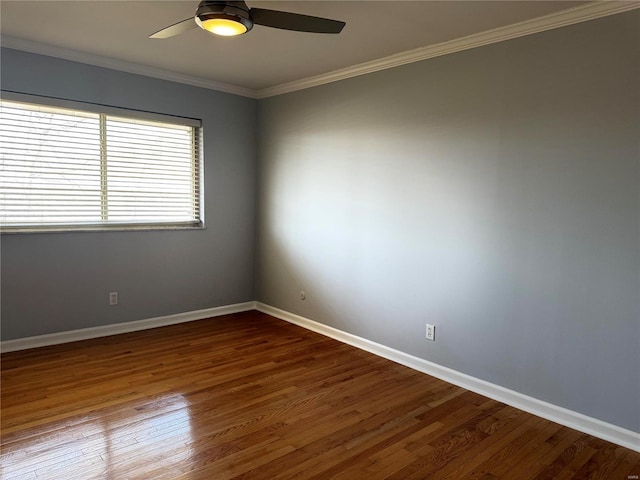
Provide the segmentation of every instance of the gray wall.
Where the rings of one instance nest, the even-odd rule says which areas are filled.
[[[640,12],[635,11],[264,100],[259,103],[259,153],[257,294],[260,301],[534,397],[640,432]],[[437,342],[424,340],[425,322],[436,323]],[[306,290],[307,300],[299,300],[299,290]]]
[[[204,136],[205,200],[206,230],[2,235],[1,240],[1,335],[4,340],[148,318],[253,300],[255,219],[255,129],[256,101],[232,95],[8,49],[1,49],[1,85],[3,89],[191,117],[202,119]],[[108,306],[108,291],[119,291],[119,306]]]

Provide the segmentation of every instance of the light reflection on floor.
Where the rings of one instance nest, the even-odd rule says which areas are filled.
[[[82,480],[94,478],[107,479],[136,478],[136,472],[149,474],[151,464],[154,471],[167,473],[192,455],[192,429],[189,404],[180,394],[160,397],[151,406],[147,403],[143,406],[129,406],[125,409],[119,408],[85,417],[49,424],[45,430],[41,427],[32,428],[33,439],[25,446],[24,440],[19,450],[10,443],[4,445],[0,454],[0,478],[14,480],[21,479]]]

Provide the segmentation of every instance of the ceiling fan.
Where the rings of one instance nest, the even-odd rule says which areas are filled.
[[[225,36],[231,36],[243,34],[251,30],[254,24],[288,30],[316,33],[327,33],[336,34],[341,32],[346,23],[341,21],[322,18],[287,12],[257,8],[249,8],[244,1],[230,1],[206,0],[200,2],[194,16],[162,29],[152,34],[149,38],[168,38],[198,27],[215,34]]]

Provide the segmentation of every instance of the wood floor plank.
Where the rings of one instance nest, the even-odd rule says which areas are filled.
[[[624,480],[640,480],[640,458],[636,457],[635,452],[627,452],[629,460],[629,464],[633,464],[630,468],[623,472],[623,476]]]
[[[257,312],[243,313],[144,331],[4,354],[1,359],[0,477],[10,479],[108,479],[216,479],[351,479],[512,480],[627,479],[640,471],[640,454],[555,424],[336,341]]]

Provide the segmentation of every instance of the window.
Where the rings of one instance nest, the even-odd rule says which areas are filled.
[[[48,99],[34,103],[7,97],[7,92],[0,101],[0,227],[5,231],[135,228],[172,228],[201,226],[200,145],[200,121],[76,103]]]

